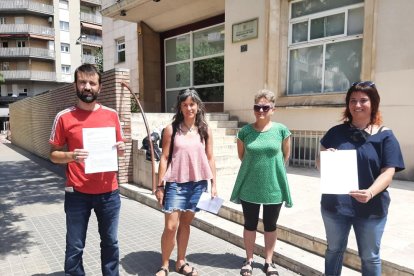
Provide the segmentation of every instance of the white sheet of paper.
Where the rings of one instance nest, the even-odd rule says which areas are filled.
[[[89,153],[88,158],[85,159],[85,174],[92,173],[112,171],[118,171],[118,163],[116,143],[116,133],[114,127],[105,127],[101,128],[83,128],[83,141],[84,149],[88,150]]]
[[[356,150],[339,150],[335,151],[321,151],[321,166],[321,194],[348,194],[352,190],[359,190],[357,165]]]
[[[211,196],[211,194],[207,192],[203,192],[197,205],[197,208],[216,214],[217,214],[224,201],[222,198],[216,197],[212,199]]]

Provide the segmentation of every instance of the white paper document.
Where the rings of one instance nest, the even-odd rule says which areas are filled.
[[[320,156],[321,168],[320,173],[321,171],[321,194],[348,194],[352,190],[359,190],[356,150],[338,150],[336,151],[322,151]]]
[[[116,141],[116,133],[114,127],[105,127],[101,128],[83,128],[83,141],[84,149],[88,150],[89,154],[85,161],[85,173],[92,173],[112,171],[118,171],[118,163]]]
[[[217,197],[211,198],[211,194],[207,192],[203,192],[197,205],[197,208],[216,214],[217,214],[219,210],[222,205],[224,200],[221,198]]]

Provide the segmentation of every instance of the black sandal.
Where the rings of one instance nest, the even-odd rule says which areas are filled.
[[[243,263],[242,267],[246,266],[250,266],[250,268],[242,268],[240,271],[240,275],[246,276],[250,276],[254,275],[252,273],[253,268],[252,266],[252,262],[247,260]]]
[[[193,276],[194,271],[195,273],[195,268],[190,266],[189,263],[186,263],[182,265],[177,272],[177,273],[187,276]],[[186,272],[185,273],[184,268],[187,266],[191,268],[191,271],[190,272]],[[198,276],[198,273],[197,274]]]
[[[156,273],[161,272],[159,271],[163,271],[165,274],[165,276],[168,276],[169,271],[168,270],[168,269],[164,267],[160,267]]]
[[[274,269],[276,269],[276,265],[273,263],[265,263],[263,268],[263,272],[266,273],[266,276],[274,276],[274,275],[278,276],[279,274],[277,270],[268,271],[270,267]]]

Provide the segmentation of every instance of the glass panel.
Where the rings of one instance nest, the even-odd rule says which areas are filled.
[[[219,86],[215,87],[211,87],[199,88],[196,89],[201,98],[203,102],[224,102],[224,86]]]
[[[297,49],[295,49],[290,51],[290,58],[289,79],[288,94],[320,93],[322,86],[322,59],[323,45]]]
[[[191,63],[188,62],[184,63],[173,65],[166,66],[166,89],[173,88],[190,86],[190,64]]]
[[[190,58],[190,36],[191,35],[187,34],[175,38],[166,40],[166,63],[168,63],[180,61],[185,60]]]
[[[337,35],[344,34],[345,13],[342,13],[338,14],[325,17],[318,18],[313,20],[311,20],[311,29],[310,33],[311,39],[315,39],[320,38]]]
[[[292,18],[303,16],[333,9],[343,7],[350,5],[359,3],[363,3],[363,0],[303,0],[305,1],[297,2],[292,4]]]
[[[219,83],[224,83],[224,57],[216,57],[214,58],[204,59],[202,60],[194,61],[194,85],[201,85]]]
[[[215,54],[224,53],[224,26],[219,26],[215,27],[205,30],[199,32],[195,32],[193,36],[193,55],[195,58],[200,57],[207,56]]]
[[[174,91],[166,91],[166,112],[169,113],[174,113],[176,112],[175,107],[176,109],[177,97],[180,90],[176,90]]]
[[[324,92],[332,92],[345,91],[349,88],[350,84],[360,79],[362,52],[362,39],[357,39],[343,42],[328,44],[326,45],[325,64],[325,77]]]
[[[304,21],[306,22],[297,23],[292,25],[292,43],[296,43],[306,41],[308,40],[308,21]]]
[[[348,31],[348,35],[362,34],[363,33],[364,19],[364,9],[363,7],[355,9],[349,10],[348,15],[348,26],[347,24]]]

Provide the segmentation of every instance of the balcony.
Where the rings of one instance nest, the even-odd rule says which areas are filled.
[[[82,63],[85,64],[83,63],[95,64],[97,63],[96,59],[98,58],[92,55],[85,55],[85,53],[82,57]]]
[[[34,35],[45,36],[53,38],[55,34],[55,33],[54,29],[49,27],[37,25],[25,24],[0,24],[0,34],[7,34],[11,35],[18,34],[29,34]]]
[[[102,0],[82,0],[80,1],[88,4],[91,4],[99,6],[101,6],[102,2]]]
[[[87,45],[97,47],[102,47],[102,37],[98,36],[88,35],[85,36],[87,37],[82,39],[82,43],[83,45]]]
[[[102,16],[100,15],[98,15],[82,12],[80,14],[80,19],[81,21],[90,23],[98,25],[102,25]]]
[[[22,80],[43,81],[56,81],[56,72],[42,71],[20,70],[8,70],[6,71],[0,71],[0,74],[2,74],[4,79],[6,83],[11,80]]]
[[[19,47],[21,48],[15,47],[17,48],[0,48],[0,57],[4,58],[27,57],[43,59],[54,59],[55,57],[55,52],[52,50],[42,48],[26,47]]]
[[[34,13],[39,13],[47,15],[52,15],[54,14],[54,10],[53,6],[28,0],[1,0],[0,3],[0,12],[17,13],[27,12]]]

